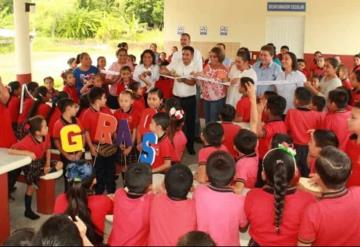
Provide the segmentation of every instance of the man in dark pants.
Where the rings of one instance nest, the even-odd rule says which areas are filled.
[[[199,71],[199,66],[196,65],[193,60],[194,54],[194,48],[190,46],[184,46],[182,49],[182,60],[173,60],[171,64],[161,71],[162,74],[165,74],[180,78],[174,80],[173,95],[178,98],[183,109],[185,113],[185,117],[184,132],[187,138],[187,150],[189,154],[193,155],[195,154],[194,145],[195,130],[196,108],[196,80],[190,77],[193,73],[197,73],[202,71]]]

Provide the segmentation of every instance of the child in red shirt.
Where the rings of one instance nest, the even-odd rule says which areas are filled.
[[[120,146],[121,152],[120,163],[123,164],[129,164],[136,163],[138,159],[138,155],[136,149],[136,137],[137,129],[140,119],[140,113],[136,111],[133,105],[134,104],[133,95],[132,91],[128,90],[120,92],[119,99],[119,103],[120,109],[113,114],[118,121],[122,120],[126,120],[128,124],[131,135],[132,142],[132,146],[127,147],[121,144]]]
[[[352,110],[351,116],[348,121],[349,131],[353,134],[348,142],[346,146],[345,151],[350,158],[352,162],[352,171],[351,175],[347,184],[348,187],[353,186],[359,186],[360,184],[360,102],[356,103]]]
[[[187,199],[187,195],[191,188],[193,183],[193,176],[191,171],[186,165],[176,164],[169,169],[165,176],[165,184],[166,194],[159,194],[154,197],[151,205],[150,216],[150,225],[149,246],[175,246],[179,238],[190,231],[196,230],[196,219],[195,204],[193,199]]]
[[[360,244],[360,229],[358,223],[360,220],[360,210],[359,206],[360,200],[360,188],[354,187],[347,189],[346,184],[351,172],[351,162],[345,153],[334,147],[329,146],[322,149],[315,163],[315,175],[312,181],[319,186],[321,191],[321,198],[316,202],[308,206],[303,214],[298,235],[299,245],[328,246],[355,246]]]
[[[340,64],[337,70],[337,75],[342,82],[342,85],[345,89],[350,90],[352,89],[352,86],[349,79],[349,73],[348,69],[345,64]]]
[[[13,145],[9,150],[9,154],[23,155],[30,156],[32,160],[31,164],[23,168],[24,173],[27,185],[27,189],[25,195],[25,211],[24,216],[32,220],[37,220],[40,216],[36,214],[32,211],[31,206],[32,195],[34,191],[34,188],[37,188],[40,177],[50,172],[62,169],[62,163],[58,161],[51,161],[50,144],[50,138],[48,134],[48,130],[46,122],[44,118],[40,116],[36,116],[28,120],[30,126],[28,135],[20,141]]]
[[[243,95],[242,96],[240,100],[238,102],[236,107],[236,111],[237,115],[236,116],[235,121],[240,122],[249,122],[250,120],[250,99],[249,99],[247,90],[245,86],[246,84],[250,83],[254,85],[254,82],[252,78],[248,77],[242,77],[240,80],[240,82],[239,93]]]
[[[239,159],[236,164],[236,171],[234,179],[235,183],[234,188],[235,193],[240,194],[244,187],[249,188],[254,188],[257,179],[259,159],[256,150],[258,140],[256,134],[249,130],[241,129],[237,134],[234,139],[234,147],[238,153]]]
[[[79,98],[76,89],[75,85],[76,83],[76,79],[73,74],[73,72],[71,69],[66,71],[63,74],[64,84],[63,91],[67,93],[69,97],[70,98],[76,103],[78,104],[79,102]]]
[[[115,82],[114,81],[114,85],[109,85],[109,93],[107,96],[107,104],[110,108],[114,109],[118,109],[120,108],[118,100],[120,93],[128,88],[132,81],[132,77],[131,68],[128,66],[123,66],[120,70],[120,75],[119,79]]]
[[[339,143],[338,139],[336,135],[333,131],[329,130],[317,129],[310,132],[309,150],[308,157],[308,162],[310,170],[310,174],[316,173],[315,172],[315,160],[318,158],[319,154],[324,147],[329,146],[333,146],[337,148],[339,147]]]
[[[244,210],[244,206],[245,196],[235,194],[230,186],[233,181],[235,170],[235,162],[231,155],[224,151],[217,151],[212,153],[207,161],[206,172],[208,174],[210,185],[199,185],[194,192],[193,197],[195,201],[197,221],[197,229],[208,233],[214,240],[218,246],[239,246],[239,230],[247,226],[247,221]]]
[[[313,95],[312,98],[312,103],[311,110],[321,112],[321,113],[323,112],[326,105],[326,99],[322,96],[317,95]]]
[[[300,71],[304,74],[307,79],[311,78],[310,77],[310,73],[308,69],[306,67],[306,61],[303,59],[297,59],[298,67],[299,71]]]
[[[13,129],[15,132],[17,128],[17,120],[19,115],[20,105],[20,97],[22,89],[20,83],[17,81],[13,81],[8,84],[9,93],[10,97],[7,103],[7,107],[9,110],[10,115]]]
[[[286,108],[286,100],[284,97],[277,95],[268,97],[267,102],[265,107],[260,107],[258,115],[258,119],[262,119],[260,114],[264,111],[267,116],[267,121],[264,123],[257,121],[257,135],[259,139],[259,159],[262,160],[266,152],[269,150],[271,141],[275,134],[287,134],[287,127],[283,119],[283,115]]]
[[[236,158],[237,160],[238,154],[234,148],[234,138],[240,130],[241,128],[240,126],[233,123],[235,116],[236,112],[233,106],[228,104],[226,104],[223,108],[220,113],[220,118],[222,122],[221,124],[223,128],[224,132],[224,138],[223,144],[228,150],[235,160]]]
[[[137,82],[135,81],[129,84],[129,91],[130,89],[133,93],[134,103],[134,108],[138,110],[140,113],[144,111],[146,107],[145,105],[145,101],[143,96],[144,90],[141,86],[140,82]]]
[[[62,114],[60,109],[59,108],[59,103],[64,99],[69,99],[69,98],[68,94],[62,91],[61,93],[60,91],[56,98],[57,99],[52,102],[53,105],[51,111],[51,112],[48,123],[50,137],[53,138],[53,132],[55,123],[60,119]]]
[[[196,180],[201,183],[206,183],[208,179],[206,173],[206,166],[208,158],[213,152],[221,150],[228,152],[227,148],[222,144],[224,135],[224,130],[220,123],[213,122],[207,124],[203,130],[201,134],[201,138],[205,146],[199,150],[198,159],[198,166]]]
[[[114,199],[113,222],[111,233],[108,242],[109,246],[146,246],[148,245],[150,226],[150,210],[153,197],[152,193],[148,193],[149,188],[151,185],[152,175],[150,166],[145,164],[136,164],[129,167],[125,174],[125,182],[127,189],[127,191],[121,188],[116,191]]]
[[[336,89],[329,92],[328,101],[328,112],[324,118],[322,127],[329,130],[333,131],[336,135],[339,141],[339,147],[341,150],[345,150],[345,146],[351,134],[350,133],[347,122],[351,115],[351,111],[347,110],[348,102],[348,93],[343,89]]]
[[[297,243],[297,236],[302,215],[308,205],[315,202],[315,198],[310,194],[296,189],[296,183],[295,179],[297,172],[295,157],[290,154],[287,150],[292,150],[284,146],[279,146],[279,148],[271,149],[265,156],[262,163],[264,168],[262,175],[266,181],[266,185],[262,188],[257,188],[252,190],[247,194],[245,202],[245,211],[250,227],[249,234],[251,238],[249,245],[264,246],[295,246]],[[272,210],[269,208],[275,208]]]
[[[144,134],[150,131],[149,128],[152,118],[156,113],[160,111],[163,101],[163,94],[159,89],[155,88],[152,88],[148,93],[147,102],[149,107],[144,110],[141,115],[137,133],[137,138],[138,150],[141,151],[140,146],[142,138]]]
[[[360,102],[360,69],[355,71],[351,74],[351,82],[353,89],[351,92],[351,104],[353,107],[356,103]]]
[[[57,103],[61,113],[60,117],[54,125],[53,132],[52,137],[53,135],[55,147],[60,151],[60,158],[63,163],[64,171],[64,184],[65,188],[64,192],[68,191],[67,190],[67,185],[68,180],[65,175],[67,165],[73,162],[77,161],[81,159],[83,155],[83,150],[77,152],[71,153],[65,152],[62,147],[62,144],[60,140],[60,133],[63,127],[73,124],[77,125],[82,129],[80,122],[76,117],[78,109],[78,105],[74,101],[70,99],[64,99]],[[85,142],[83,132],[80,133],[81,137],[82,135],[83,143]],[[71,139],[74,135],[70,133],[68,139],[72,140]]]
[[[174,106],[176,107],[171,107],[169,111],[170,120],[168,132],[170,141],[174,147],[174,155],[175,155],[173,159],[174,162],[181,162],[185,148],[187,143],[187,139],[182,129],[184,122],[185,113],[184,112],[179,106]]]
[[[150,131],[156,134],[158,138],[158,143],[152,145],[155,150],[155,159],[152,165],[152,173],[164,173],[170,168],[172,160],[175,157],[174,148],[167,134],[167,132],[169,125],[170,119],[167,113],[163,112],[159,112],[154,115],[151,121],[150,126]]]
[[[88,146],[94,159],[96,156],[95,168],[97,183],[95,189],[96,194],[103,194],[105,190],[110,194],[115,192],[115,176],[116,166],[115,168],[116,151],[113,153],[111,153],[105,157],[98,153],[100,145],[113,145],[111,144],[104,144],[100,141],[95,141],[95,136],[100,112],[111,115],[111,113],[106,106],[106,93],[104,89],[100,87],[94,87],[89,91],[88,97],[90,102],[90,106],[83,114],[80,121],[85,131],[85,139]],[[116,147],[114,146],[112,150],[115,150]]]
[[[51,110],[51,106],[46,103],[49,102],[51,96],[48,90],[45,86],[40,86],[35,90],[34,97],[36,99],[33,103],[28,113],[27,117],[28,119],[36,115],[40,115],[41,116],[46,120],[50,117]]]
[[[297,154],[296,155],[297,165],[299,169],[301,176],[306,177],[309,175],[309,169],[307,164],[308,148],[308,144],[310,137],[309,130],[320,128],[321,124],[322,117],[321,113],[310,110],[312,97],[311,92],[307,89],[303,87],[298,87],[295,91],[294,105],[296,106],[296,109],[290,109],[286,116],[285,122],[288,129],[289,133],[293,140]]]
[[[316,64],[314,64],[310,70],[311,78],[315,78],[313,77],[319,78],[321,79],[324,75],[325,68],[324,70],[325,62],[325,58],[321,56],[316,59]]]
[[[90,163],[71,163],[66,169],[66,178],[69,184],[68,189],[65,193],[59,195],[56,199],[53,214],[66,214],[72,217],[78,215],[85,224],[87,228],[86,234],[89,240],[95,245],[101,244],[103,237],[105,221],[105,216],[108,214],[112,214],[113,210],[113,202],[107,195],[91,195],[91,193],[95,178],[94,169]]]
[[[54,88],[54,79],[50,76],[43,78],[44,85],[48,90],[49,95],[50,93],[50,99],[52,99],[57,96],[59,92]]]

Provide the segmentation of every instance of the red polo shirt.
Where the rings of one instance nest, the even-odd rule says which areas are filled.
[[[158,139],[158,143],[151,146],[155,149],[156,154],[155,156],[155,160],[152,166],[153,169],[159,167],[164,164],[165,160],[172,160],[175,156],[176,158],[174,151],[174,147],[171,143],[170,140],[167,135],[164,135],[164,136]]]
[[[346,144],[351,134],[348,128],[348,123],[347,125],[348,120],[351,116],[351,111],[347,111],[341,112],[327,113],[327,114],[324,119],[323,124],[323,128],[333,131],[336,135],[339,141],[339,148],[344,151],[345,149]]]
[[[245,204],[245,213],[250,225],[249,234],[253,240],[261,246],[297,246],[297,237],[302,216],[307,206],[315,202],[315,198],[309,193],[308,193],[294,189],[288,191],[284,202],[285,204],[282,217],[279,234],[275,233],[274,218],[274,196],[272,190],[267,188],[266,189],[254,188],[246,195]]]
[[[31,134],[28,134],[21,140],[13,145],[12,145],[11,149],[24,150],[29,151],[35,154],[37,160],[45,158],[46,151],[51,148],[50,136],[48,134],[42,142],[40,142],[34,138]]]
[[[65,85],[63,89],[63,91],[67,93],[70,99],[71,99],[76,103],[78,104],[79,103],[79,99],[75,86],[73,86]]]
[[[128,112],[124,112],[124,111],[120,109],[115,112],[114,115],[117,120],[127,120],[130,130],[133,131],[138,126],[140,121],[140,117],[139,112],[138,112],[132,107]]]
[[[276,120],[278,121],[272,121],[268,122],[264,125],[263,130],[265,131],[265,135],[264,137],[259,139],[259,156],[261,160],[270,148],[271,141],[274,136],[275,135],[280,133],[283,134],[287,134],[287,127],[284,121],[280,120]]]
[[[294,144],[303,145],[307,145],[309,141],[310,135],[308,134],[308,130],[320,128],[322,123],[321,122],[322,117],[320,112],[313,111],[306,109],[298,108],[296,109],[290,109],[286,116],[285,122],[290,135],[292,137]]]
[[[235,151],[234,146],[234,139],[238,132],[240,131],[241,127],[238,125],[234,124],[230,122],[222,122],[222,126],[224,130],[224,138],[223,145],[227,148],[229,152],[234,158],[238,157],[238,153]]]
[[[153,117],[157,112],[155,109],[150,108],[146,108],[142,113],[140,119],[138,127],[138,134],[141,137],[146,133],[150,131],[149,128],[151,121]],[[134,107],[134,109],[140,110],[139,109],[139,108]]]
[[[18,119],[18,124],[22,124],[23,123],[27,120],[27,116],[34,101],[30,98],[26,98],[23,103],[23,110],[21,114],[19,114]]]
[[[94,109],[93,107],[90,107],[84,111],[80,118],[80,122],[85,131],[88,131],[90,135],[91,140],[94,141],[95,139],[96,130],[98,122],[99,116],[99,112]],[[113,115],[112,114],[109,108],[105,107],[103,107],[102,109],[101,107],[101,112],[104,113],[111,115]]]
[[[116,191],[114,199],[114,215],[112,229],[108,242],[109,246],[147,246],[148,242],[150,227],[150,208],[153,197],[153,194],[146,194],[142,196],[135,198],[130,198],[125,191],[121,188]]]
[[[20,105],[20,98],[16,96],[12,96],[8,104],[8,108],[10,115],[12,123],[16,123],[19,115]]]
[[[83,128],[79,120],[77,119],[75,119],[74,123],[70,123],[68,122],[64,119],[60,117],[54,125],[53,131],[53,135],[52,135],[54,139],[60,139],[60,133],[62,128],[67,125],[73,124],[77,124],[81,129],[82,130]],[[72,133],[69,133],[69,137],[68,135],[69,141],[73,135]]]
[[[45,103],[41,103],[38,107],[36,114],[37,115],[39,115],[46,119],[47,119],[48,116],[50,111],[51,111],[51,107],[47,104]]]
[[[358,144],[356,139],[351,139],[347,142],[346,146],[345,151],[351,160],[352,162],[352,172],[348,181],[347,185],[348,187],[353,186],[360,186],[360,144]]]
[[[173,200],[169,198],[166,194],[161,194],[154,196],[151,206],[150,215],[150,225],[149,246],[176,246],[177,243],[180,237],[191,231],[196,230],[196,219],[195,204],[192,199],[182,200]]]
[[[113,203],[111,199],[107,196],[103,195],[90,195],[92,196],[88,196],[88,205],[87,205],[90,211],[91,220],[96,227],[97,232],[101,235],[103,235],[104,231],[105,216],[108,214],[112,214],[113,212]],[[54,214],[64,214],[66,211],[68,207],[68,201],[65,193],[59,195],[56,199],[54,209]]]
[[[62,114],[61,113],[61,112],[57,106],[51,115],[48,123],[50,137],[53,137],[53,132],[55,123],[60,119]]]
[[[201,165],[206,165],[208,158],[213,152],[219,151],[223,151],[228,152],[227,148],[223,145],[222,145],[218,147],[212,146],[205,146],[199,150],[198,157],[198,164]]]
[[[16,138],[12,128],[12,124],[9,109],[2,104],[0,102],[0,114],[1,118],[0,123],[0,147],[8,148],[15,143],[16,143]]]
[[[351,95],[351,104],[353,107],[356,103],[360,102],[360,90],[352,90]]]
[[[250,120],[250,110],[251,104],[250,100],[248,96],[243,96],[238,102],[236,107],[236,111],[237,115],[242,117],[242,122],[249,122]]]
[[[360,243],[360,229],[359,225],[360,219],[360,188],[354,187],[336,195],[324,197],[317,202],[308,206],[302,218],[298,236],[299,241],[305,243],[310,243],[314,246],[358,246]]]
[[[140,98],[134,99],[134,102],[133,107],[139,111],[140,113],[144,111],[146,107],[145,106],[145,102],[143,97],[141,96]]]

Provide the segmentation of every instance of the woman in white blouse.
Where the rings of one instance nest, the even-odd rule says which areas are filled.
[[[148,49],[144,51],[141,55],[141,57],[140,64],[136,66],[133,75],[133,80],[141,83],[141,87],[142,87],[146,88],[146,92],[149,92],[153,87],[154,89],[155,84],[159,79],[159,66],[156,64],[156,60],[155,55],[153,51]]]
[[[285,113],[290,109],[294,107],[293,103],[294,97],[294,93],[297,87],[303,87],[305,82],[306,82],[306,78],[304,74],[300,71],[298,69],[297,59],[295,54],[291,52],[282,55],[282,62],[283,70],[277,77],[276,81],[282,81],[291,82],[294,84],[284,84],[286,85],[279,84],[275,85],[277,93],[285,98],[287,103]]]
[[[257,77],[256,73],[250,65],[249,63],[250,61],[250,52],[245,50],[239,50],[236,57],[235,62],[231,67],[228,76],[231,82],[231,84],[229,88],[228,87],[227,95],[226,104],[229,104],[235,107],[236,107],[237,103],[240,99],[241,98],[241,94],[239,93],[240,79],[240,78],[244,77],[248,77],[252,78],[255,82],[257,81]]]

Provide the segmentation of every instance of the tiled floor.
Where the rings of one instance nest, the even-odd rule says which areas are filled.
[[[36,229],[39,229],[43,222],[47,220],[51,216],[47,215],[41,215],[40,219],[35,221],[31,221],[23,216],[24,210],[24,202],[25,184],[18,183],[16,184],[17,190],[13,194],[15,201],[10,201],[9,206],[10,210],[11,224],[11,231],[21,228],[28,227]],[[197,163],[197,156],[195,155],[191,156],[186,153],[185,154],[182,162],[188,165]],[[56,193],[58,194],[62,193],[64,188],[62,179],[58,179],[56,185]],[[241,234],[241,244],[246,246],[249,239],[248,234]],[[36,199],[34,195],[33,202],[33,209],[36,209]],[[117,182],[118,186],[122,186],[122,181],[120,176]],[[196,144],[196,150],[201,148],[201,144]],[[195,166],[191,166],[192,169]]]

